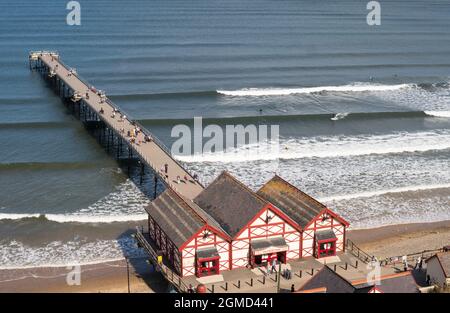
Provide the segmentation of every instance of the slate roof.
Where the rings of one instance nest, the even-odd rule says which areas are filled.
[[[375,287],[380,291],[384,293],[419,293],[418,285],[417,285],[416,281],[410,271],[406,271],[408,272],[403,272],[385,276],[380,277],[380,284]],[[374,287],[373,284],[370,285],[366,283],[356,284],[353,282],[355,286],[357,293],[366,293]]]
[[[178,248],[205,225],[205,221],[197,215],[194,207],[193,209],[193,204],[186,201],[174,191],[169,188],[162,193],[146,207],[146,210],[169,238]]]
[[[316,240],[319,241],[331,239],[335,239],[337,238],[333,230],[329,229],[330,230],[325,230],[317,231],[315,232]]]
[[[193,200],[204,211],[219,223],[226,232],[233,237],[268,203],[266,201],[225,171],[224,171]]]
[[[201,248],[197,249],[197,257],[200,258],[210,258],[219,256],[219,254],[216,248],[214,247],[211,247],[207,248]]]
[[[438,260],[445,275],[445,277],[450,277],[450,252],[439,252],[441,253],[436,253],[434,256],[430,257],[427,261],[432,258],[438,258]]]
[[[284,180],[276,174],[272,179],[262,186],[257,192],[257,194],[276,206],[303,228],[323,210],[326,209],[326,206]]]
[[[309,280],[297,291],[305,291],[313,289],[325,287],[327,293],[355,293],[355,287],[348,281],[335,272],[326,265],[325,265]]]
[[[282,237],[278,237],[270,238],[269,236],[269,238],[261,240],[262,239],[255,240],[251,242],[252,249],[254,250],[258,250],[265,249],[271,247],[280,247],[287,246],[287,244],[284,238]]]

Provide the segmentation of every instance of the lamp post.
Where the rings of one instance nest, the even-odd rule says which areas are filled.
[[[129,257],[125,256],[127,271],[127,281],[128,289],[128,293],[130,293],[130,281],[129,266],[128,258]]]
[[[280,287],[281,273],[281,263],[279,260],[277,275],[277,293],[281,292],[280,291]]]

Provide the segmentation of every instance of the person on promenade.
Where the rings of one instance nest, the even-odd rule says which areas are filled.
[[[165,174],[168,174],[168,165],[166,162],[164,165],[164,170]]]
[[[417,268],[421,269],[422,265],[421,267],[422,260],[420,256],[416,259],[416,265],[415,263],[414,269],[418,269]]]
[[[291,292],[295,292],[295,286],[293,283],[291,286]]]
[[[404,266],[404,271],[407,271],[408,269],[408,264],[407,257],[405,254],[402,258],[402,262]]]
[[[114,110],[111,115],[111,119],[112,117],[114,119],[116,114]]]
[[[101,113],[99,114],[104,114],[104,110],[102,106],[99,112]]]
[[[272,274],[275,270],[276,273],[276,268],[277,262],[276,258],[273,258],[272,261],[271,272]]]

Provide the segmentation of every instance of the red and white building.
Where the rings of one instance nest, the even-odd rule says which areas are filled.
[[[245,267],[252,267],[269,264],[275,259],[283,263],[305,257],[319,257],[331,256],[344,250],[345,234],[348,222],[322,204],[279,177],[275,176],[255,193],[228,173],[224,172],[193,200],[186,199],[169,189],[164,192],[147,207],[150,241],[181,276],[218,274],[222,271]]]

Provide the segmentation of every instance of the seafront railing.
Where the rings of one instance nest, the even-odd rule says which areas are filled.
[[[194,180],[194,175],[179,162],[172,154],[170,150],[161,140],[142,125],[142,124],[135,120],[127,118],[131,123],[140,128],[142,132],[150,138],[160,148],[180,167],[190,176],[190,178],[203,188],[203,184],[198,180]],[[105,102],[114,109],[129,117],[133,116],[129,114],[125,110],[119,107],[106,96]],[[77,77],[80,81],[90,89],[93,86],[76,71],[73,75]],[[62,61],[57,52],[41,52],[43,53],[54,53],[59,62],[66,70],[70,71],[72,67],[70,67]],[[141,159],[153,167],[157,173],[158,169],[154,167],[152,163],[140,153],[137,148],[133,147],[136,152],[138,152],[141,157]],[[172,189],[177,190],[176,186],[175,186],[169,182],[166,182]],[[120,135],[120,130],[116,129],[112,126],[113,130],[114,128]],[[35,52],[39,54],[40,52]]]
[[[347,253],[348,252],[359,259],[360,260],[365,263],[367,263],[375,259],[375,257],[367,253],[358,247],[354,242],[349,239],[347,239],[345,244],[346,248]]]
[[[422,261],[436,254],[437,253],[442,252],[444,251],[443,247],[438,249],[424,250],[423,251],[409,254],[389,257],[384,259],[385,260],[380,261],[380,265],[392,265],[398,263],[402,263],[404,260],[404,256],[406,256],[406,259],[409,264],[413,264],[413,263],[417,262],[418,258],[420,257]]]
[[[143,247],[150,257],[153,265],[162,273],[166,280],[173,284],[178,291],[184,293],[188,292],[189,288],[183,281],[181,277],[166,265],[158,262],[158,255],[151,245],[149,243],[145,237],[143,229],[139,227],[136,227],[136,232],[135,237],[139,244]]]

